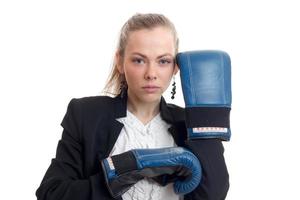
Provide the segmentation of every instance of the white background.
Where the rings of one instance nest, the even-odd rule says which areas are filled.
[[[0,3],[0,132],[0,178],[1,186],[0,199],[35,199],[34,194],[55,154],[57,144],[62,132],[61,122],[71,98],[99,95],[103,87],[110,68],[119,30],[125,21],[136,12],[154,12],[163,13],[173,21],[177,28],[180,39],[180,51],[206,49],[220,49],[228,52],[232,60],[232,83],[233,101],[231,114],[232,140],[223,144],[226,150],[225,156],[230,176],[231,185],[227,199],[231,200],[276,199],[300,199],[299,189],[300,173],[299,154],[300,150],[299,143],[299,73],[300,63],[299,59],[300,35],[299,26],[300,8],[295,1],[259,1],[225,0],[193,1],[189,0],[179,1],[138,0],[82,1],[53,0],[49,1],[4,1]],[[179,86],[174,103],[184,106]],[[170,89],[164,95],[170,103]],[[178,87],[180,84],[178,74],[176,78]]]

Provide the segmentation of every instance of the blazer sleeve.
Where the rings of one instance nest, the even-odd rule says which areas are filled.
[[[89,177],[84,177],[83,170],[83,160],[82,158],[83,152],[81,134],[81,125],[82,121],[80,103],[77,99],[73,98],[68,105],[67,112],[65,115],[61,124],[64,129],[63,130],[62,136],[58,144],[56,152],[56,157],[52,160],[50,165],[46,172],[40,185],[36,192],[37,200],[98,200],[107,195],[108,192],[106,188],[104,177],[99,172]],[[99,164],[99,171],[100,169],[100,162]]]
[[[229,187],[229,176],[223,155],[224,151],[223,145],[221,140],[215,139],[199,139],[197,140],[186,140],[185,144],[187,148],[193,152],[198,158],[201,164],[202,168],[202,178],[200,183],[196,189],[192,192],[186,195],[184,199],[187,200],[225,200]]]

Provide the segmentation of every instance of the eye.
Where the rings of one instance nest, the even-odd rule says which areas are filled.
[[[140,58],[133,58],[132,61],[133,63],[140,64],[144,63],[144,60]]]
[[[163,65],[167,65],[173,62],[171,61],[173,60],[167,59],[162,59],[158,61],[160,62],[159,63]]]

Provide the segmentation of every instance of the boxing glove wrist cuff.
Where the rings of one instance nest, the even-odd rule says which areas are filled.
[[[126,174],[129,174],[137,170],[137,162],[135,157],[132,151],[128,151],[121,154],[115,155],[102,160],[101,164],[104,171],[105,178],[108,189],[112,197],[116,198],[123,194],[125,192],[134,184],[139,180],[143,179],[143,176],[139,175],[139,174],[131,176],[126,176]]]
[[[230,130],[230,113],[231,107],[187,107],[185,110],[186,124],[188,131],[188,139],[213,138],[217,138],[228,141],[231,135]]]
[[[227,107],[186,107],[185,110],[186,123],[187,127],[191,128],[192,127],[225,127],[229,128],[230,126],[229,118],[231,108]]]
[[[122,174],[130,171],[137,170],[136,159],[132,151],[129,151],[122,154],[115,155],[111,157],[115,169],[117,174]]]
[[[103,167],[107,173],[108,179],[113,179],[117,178],[120,174],[125,174],[123,173],[134,171],[132,170],[137,170],[136,159],[132,151],[130,151],[110,157],[109,157],[104,160],[103,161]]]

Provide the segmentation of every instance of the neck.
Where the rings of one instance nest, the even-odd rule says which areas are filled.
[[[158,101],[150,102],[145,102],[141,101],[133,95],[130,95],[130,93],[128,93],[127,109],[132,113],[145,124],[147,123],[154,117],[159,113],[160,99],[156,100]]]

